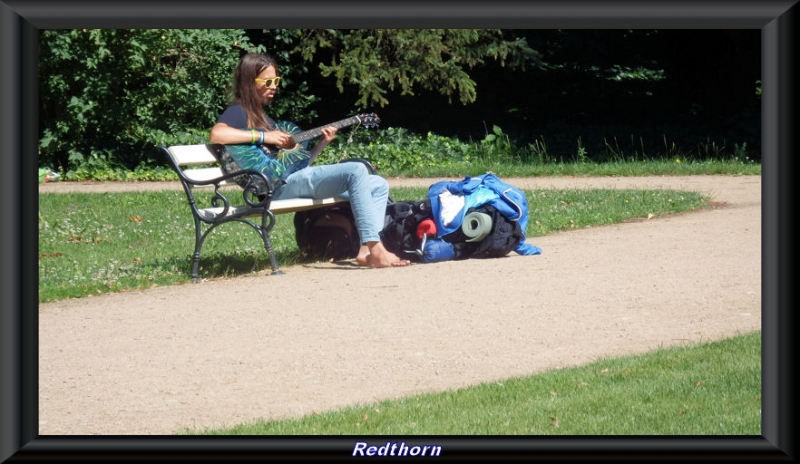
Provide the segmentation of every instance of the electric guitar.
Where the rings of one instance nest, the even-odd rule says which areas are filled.
[[[307,145],[309,141],[322,135],[322,129],[331,126],[335,127],[339,129],[353,125],[359,124],[369,128],[373,128],[379,126],[380,120],[375,113],[365,113],[354,116],[315,128],[303,131],[295,124],[289,121],[280,121],[276,123],[276,129],[286,133],[290,135],[292,140],[291,145],[294,147],[288,149],[268,144],[262,144],[261,147],[269,156],[283,160],[288,161],[296,157],[301,157],[308,152]]]

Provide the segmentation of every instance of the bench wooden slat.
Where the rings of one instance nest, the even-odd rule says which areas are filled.
[[[218,178],[224,175],[224,173],[221,168],[217,167],[209,168],[186,169],[182,171],[184,175],[192,180],[197,181],[206,181]]]
[[[346,198],[335,198],[316,199],[300,198],[272,201],[269,208],[275,215],[287,213],[297,212],[348,201]],[[222,206],[214,208],[207,208],[198,210],[201,215],[208,220],[214,220],[223,210]],[[228,215],[235,215],[250,208],[246,206],[239,206],[237,207],[231,207],[228,212]],[[261,213],[256,211],[251,214],[245,214],[244,217],[258,216]]]
[[[173,156],[176,162],[180,166],[184,166],[204,164],[215,164],[219,162],[212,152],[210,152],[207,146],[202,144],[196,145],[183,145],[171,146],[168,149]]]
[[[274,214],[279,214],[307,210],[349,201],[348,199],[339,197],[335,197],[331,198],[318,199],[304,198],[296,198],[280,200],[275,200],[271,202],[270,207]]]

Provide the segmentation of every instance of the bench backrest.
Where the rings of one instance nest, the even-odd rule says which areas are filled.
[[[210,144],[196,144],[194,145],[177,145],[166,148],[173,162],[181,171],[187,177],[196,181],[204,181],[220,177],[225,173],[219,165],[219,161],[213,151],[216,145]]]

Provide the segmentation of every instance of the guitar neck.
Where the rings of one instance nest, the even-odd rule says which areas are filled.
[[[300,132],[292,135],[292,139],[297,143],[299,143],[316,138],[322,135],[322,129],[326,127],[333,126],[339,129],[358,123],[361,121],[356,115],[342,120],[312,129]]]

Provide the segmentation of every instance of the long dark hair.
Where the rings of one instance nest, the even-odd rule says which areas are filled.
[[[270,54],[260,54],[250,53],[243,56],[240,60],[236,68],[234,75],[234,83],[233,102],[241,105],[245,110],[248,120],[248,128],[269,127],[264,111],[264,103],[258,95],[256,91],[254,79],[265,69],[270,66],[274,66],[277,72],[278,67],[276,61]]]

